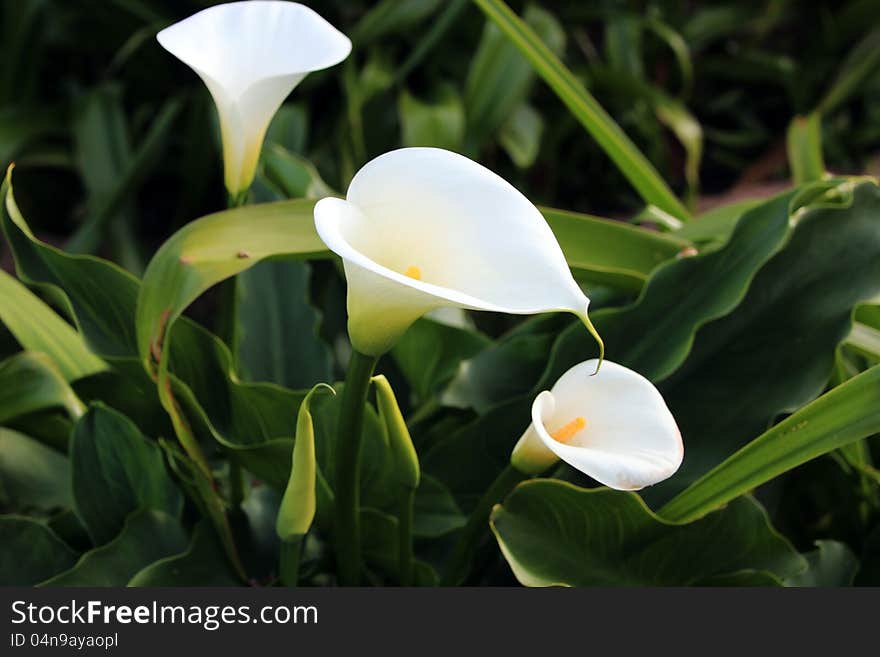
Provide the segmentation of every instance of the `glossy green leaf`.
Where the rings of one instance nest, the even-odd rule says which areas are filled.
[[[0,513],[24,513],[72,506],[73,501],[71,493],[70,464],[66,456],[21,433],[0,427]]]
[[[298,155],[289,151],[277,144],[269,144],[265,146],[262,152],[262,167],[260,171],[261,179],[272,186],[278,194],[278,199],[295,199],[299,198],[316,199],[335,194],[332,189],[324,181],[312,163]]]
[[[110,540],[119,533],[127,517],[138,508],[163,512],[173,518],[180,516],[183,500],[181,494],[166,470],[162,451],[155,443],[148,441],[128,418],[102,405],[93,405],[74,427],[70,448],[73,487],[77,513],[97,546]]]
[[[880,432],[880,366],[876,366],[835,388],[797,411],[735,453],[665,505],[659,512],[665,518],[676,521],[688,521],[722,506],[731,500],[810,460],[861,439]]]
[[[65,586],[96,586],[117,587],[124,586],[138,573],[151,564],[186,550],[187,538],[178,521],[163,513],[156,511],[141,510],[132,514],[126,521],[121,533],[108,543],[85,553],[72,568],[42,582],[40,586],[60,587]]]
[[[13,516],[0,516],[0,543],[4,547],[0,552],[0,586],[31,586],[71,567],[76,561],[77,554],[62,541],[44,524],[28,518]]]
[[[194,529],[190,543],[186,550],[182,553],[166,557],[150,564],[135,574],[127,585],[131,587],[224,586],[237,586],[241,583],[230,568],[221,546],[210,524],[206,522],[200,522]]]
[[[506,151],[516,166],[525,169],[533,165],[539,154],[541,138],[544,130],[544,122],[539,112],[529,104],[523,103],[518,107],[504,124],[498,136],[499,143]]]
[[[491,525],[503,553],[519,581],[528,586],[660,586],[700,584],[707,580],[748,570],[765,571],[781,579],[805,570],[806,562],[770,525],[763,509],[750,499],[739,499],[724,509],[690,524],[669,523],[651,512],[636,494],[600,489],[587,490],[553,480],[533,480],[519,485],[492,513]]]
[[[559,58],[534,30],[514,13],[503,0],[475,0],[476,3],[528,60],[536,71],[553,90],[571,112],[586,129],[639,193],[645,202],[652,204],[680,219],[688,218],[688,212],[649,162],[585,87],[562,63]]]
[[[19,282],[5,272],[0,271],[0,318],[24,348],[31,351],[44,353],[50,357],[68,382],[106,370],[107,365],[89,350],[76,330],[59,317],[52,309]]]

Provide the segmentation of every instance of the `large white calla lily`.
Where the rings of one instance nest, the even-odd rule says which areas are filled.
[[[222,136],[226,188],[234,196],[246,191],[253,179],[265,133],[276,111],[293,88],[310,72],[333,66],[346,58],[351,50],[351,41],[313,10],[298,3],[275,0],[249,0],[210,7],[159,32],[157,38],[162,46],[193,69],[203,80],[214,99],[219,116]]]
[[[316,230],[329,248],[343,259],[348,288],[349,333],[353,347],[363,354],[378,355],[388,350],[414,320],[434,308],[455,307],[523,315],[564,310],[579,316],[592,331],[587,315],[589,301],[573,278],[558,242],[538,209],[509,183],[486,168],[461,155],[435,148],[406,148],[384,154],[365,165],[352,179],[346,199],[324,198],[315,207]]]
[[[571,367],[549,391],[541,392],[532,405],[532,422],[516,446],[511,459],[512,465],[526,474],[540,474],[560,459],[608,487],[620,490],[637,490],[668,478],[679,468],[683,457],[683,444],[677,424],[656,387],[641,375],[616,363],[605,361],[600,371],[593,376],[598,361],[590,360]]]

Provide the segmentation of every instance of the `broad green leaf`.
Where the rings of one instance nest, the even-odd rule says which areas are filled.
[[[58,408],[65,410],[72,420],[79,417],[86,411],[84,406],[50,358],[43,353],[23,352],[0,362],[0,424],[4,424],[15,418],[31,413],[47,409]]]
[[[281,255],[305,256],[323,253],[326,249],[314,230],[313,201],[297,200],[237,208],[206,216],[187,225],[166,241],[149,263],[138,298],[136,323],[138,352],[146,367],[150,368],[150,355],[163,352],[164,343],[174,323],[186,307],[208,288],[249,268],[266,257]]]
[[[635,291],[640,289],[652,271],[661,264],[673,259],[685,250],[691,248],[691,243],[672,234],[665,234],[635,227],[619,222],[588,215],[549,208],[540,208],[559,242],[567,261],[576,274],[582,272],[589,275],[592,281]]]
[[[392,357],[413,391],[422,402],[430,398],[443,386],[451,380],[461,362],[475,355],[490,344],[490,340],[478,332],[445,324],[426,318],[421,318],[415,322],[395,345],[390,353]]]
[[[70,475],[70,464],[68,458],[60,453],[23,434],[0,427],[0,513],[28,513],[35,510],[45,511],[55,508],[72,506]]]
[[[652,512],[636,494],[600,489],[582,489],[563,482],[539,479],[520,484],[492,513],[491,525],[503,553],[519,581],[527,586],[667,586],[700,584],[712,578],[731,575],[744,570],[765,571],[780,579],[792,576],[804,570],[807,562],[769,524],[766,514],[758,504],[747,498],[737,500],[724,509],[691,524],[676,524],[664,520]]]
[[[269,150],[273,150],[272,146],[277,145],[286,152],[300,154],[304,152],[307,145],[309,133],[309,118],[307,106],[302,103],[289,103],[282,105],[276,113],[267,131],[264,147],[263,155]]]
[[[851,97],[853,93],[861,88],[868,77],[876,73],[877,67],[880,62],[880,27],[876,27],[869,32],[854,46],[841,66],[833,83],[819,104],[817,109],[819,113],[828,114]]]
[[[156,444],[147,440],[128,418],[102,405],[93,405],[74,427],[70,448],[73,489],[77,513],[97,546],[106,543],[119,533],[129,515],[137,509],[145,509],[163,512],[173,518],[179,517],[182,508],[183,498],[166,470],[162,452]]]
[[[851,586],[859,566],[858,560],[846,544],[831,540],[821,540],[816,542],[817,549],[804,555],[808,563],[807,570],[787,578],[784,582],[786,586],[801,587],[840,587]]]
[[[138,510],[127,519],[121,533],[110,542],[83,554],[73,567],[40,583],[40,586],[58,587],[67,586],[86,586],[119,587],[124,586],[138,573],[149,565],[167,557],[185,551],[187,544],[187,538],[178,521],[159,511]]]
[[[825,168],[822,151],[822,138],[821,115],[815,112],[805,116],[796,116],[789,125],[786,139],[789,165],[792,172],[792,178],[795,184],[799,184],[821,179],[825,173]]]
[[[530,26],[516,15],[503,0],[473,0],[528,60],[536,71],[553,90],[571,112],[586,129],[639,193],[645,202],[652,204],[680,219],[688,218],[688,212],[672,192],[656,170],[577,78],[563,64],[555,53]]]
[[[535,74],[528,62],[506,38],[502,31],[492,21],[487,21],[480,43],[472,60],[465,85],[464,104],[467,121],[467,143],[470,149],[477,151],[484,141],[493,136],[513,115],[516,110],[527,98],[534,81]],[[565,47],[565,33],[557,19],[546,10],[531,3],[526,10],[523,20],[554,55],[562,54]]]
[[[296,389],[309,388],[319,382],[330,380],[332,376],[332,357],[329,347],[319,336],[320,315],[308,302],[311,269],[307,263],[278,260],[260,263],[240,275],[238,315],[241,328],[238,355],[241,370],[248,380],[270,382]]]
[[[108,366],[88,348],[76,330],[59,317],[54,311],[34,294],[6,272],[0,271],[0,319],[9,329],[19,343],[27,350],[44,353],[50,357],[68,382],[101,372]]]
[[[0,516],[0,544],[3,548],[0,552],[0,586],[31,586],[71,567],[76,562],[77,554],[62,541],[44,524],[28,518],[13,516]]]
[[[465,115],[462,101],[454,87],[442,86],[437,91],[434,97],[424,100],[416,97],[406,90],[401,91],[398,102],[402,136],[402,144],[407,147],[417,146],[443,148],[450,150],[460,150],[465,131]]]
[[[189,545],[183,553],[166,557],[148,565],[134,575],[127,585],[131,587],[223,586],[238,586],[240,582],[230,568],[221,546],[210,524],[203,521],[196,525]]]
[[[791,415],[754,440],[707,473],[658,511],[665,518],[675,521],[688,521],[722,506],[731,500],[810,460],[861,439],[880,432],[880,366],[876,366],[830,391]]]
[[[744,214],[724,249],[668,262],[659,268],[649,280],[635,304],[626,308],[603,310],[593,313],[593,321],[605,341],[607,357],[638,371],[655,382],[669,376],[687,356],[697,329],[706,322],[728,313],[740,302],[751,279],[757,270],[781,245],[787,233],[791,193],[780,196]],[[543,380],[548,387],[569,367],[593,355],[593,349],[585,350],[586,342],[573,326],[560,335]],[[699,293],[693,286],[699,284]]]

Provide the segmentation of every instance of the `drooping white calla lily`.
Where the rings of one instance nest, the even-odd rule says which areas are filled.
[[[248,189],[253,179],[265,133],[273,116],[289,93],[310,72],[330,67],[344,60],[351,51],[351,41],[313,10],[298,3],[275,0],[248,0],[214,6],[201,11],[159,32],[157,38],[162,46],[193,69],[204,81],[216,103],[222,135],[226,187],[233,196]]]
[[[461,155],[435,148],[405,148],[381,155],[364,166],[353,178],[345,200],[325,197],[314,209],[317,232],[328,247],[343,259],[348,286],[348,329],[353,348],[367,355],[378,355],[388,350],[414,320],[431,310],[447,306],[522,315],[565,310],[579,316],[595,334],[586,315],[589,301],[572,276],[558,242],[538,209],[509,183],[486,168]]]
[[[514,449],[511,462],[520,471],[534,475],[540,474],[560,459],[608,487],[620,490],[637,490],[669,478],[679,467],[683,458],[683,443],[676,423],[657,388],[641,375],[616,363],[605,361],[600,371],[593,376],[598,361],[588,360],[569,369],[550,390],[539,393],[532,406],[532,422]]]

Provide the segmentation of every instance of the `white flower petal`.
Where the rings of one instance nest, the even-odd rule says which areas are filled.
[[[521,441],[530,443],[517,445],[519,461],[529,454],[536,454],[546,459],[548,451],[605,485],[620,490],[637,490],[668,478],[679,468],[683,457],[683,446],[679,430],[661,395],[651,382],[632,370],[606,360],[595,377],[596,359],[577,364],[559,379],[550,392],[545,391],[536,398],[532,408],[532,425]],[[586,425],[564,444],[550,435],[578,418],[583,418]],[[543,452],[534,444],[534,437],[538,438],[547,452]],[[540,464],[533,456],[533,463]]]
[[[218,110],[224,146],[224,162],[227,188],[234,193],[247,188],[252,180],[266,129],[279,106],[298,83],[310,72],[333,66],[347,57],[351,49],[350,40],[311,9],[298,3],[275,0],[249,0],[210,7],[159,32],[157,38],[161,45],[193,69],[202,78],[212,95]]]
[[[316,204],[315,215],[317,231],[329,248],[344,259],[349,287],[349,329],[355,348],[366,353],[380,353],[394,342],[412,321],[433,308],[450,306],[515,314],[570,311],[585,320],[589,302],[573,278],[557,240],[537,208],[516,189],[494,173],[461,155],[435,148],[408,148],[386,153],[364,166],[352,180],[346,200],[325,199]],[[420,280],[406,274],[417,270]]]

